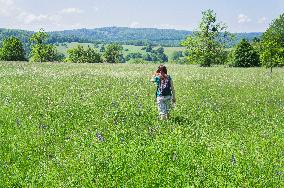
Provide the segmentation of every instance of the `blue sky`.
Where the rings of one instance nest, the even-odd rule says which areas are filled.
[[[143,27],[148,27],[192,30],[196,29],[201,18],[201,11],[208,9],[212,9],[216,12],[218,21],[222,21],[228,26],[228,30],[232,32],[257,32],[265,31],[271,21],[284,12],[284,0],[0,0],[0,28],[12,28],[32,30],[36,31],[43,27],[46,31],[82,28],[93,28],[110,26]]]

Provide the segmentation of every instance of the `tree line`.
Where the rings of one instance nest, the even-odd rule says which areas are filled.
[[[5,39],[2,43],[0,50],[0,60],[7,61],[27,61],[29,60],[37,62],[57,61],[61,61],[64,57],[63,54],[58,53],[56,48],[54,45],[45,43],[48,37],[48,36],[44,31],[42,28],[39,32],[32,34],[30,38],[29,39],[30,44],[31,42],[31,47],[29,50],[29,54],[27,55],[24,44],[21,40],[13,36],[10,37]]]
[[[185,57],[181,57],[184,63],[193,64],[198,64],[202,66],[207,66],[225,64],[236,67],[244,67],[263,66],[271,68],[277,66],[283,66],[284,64],[284,14],[281,15],[272,22],[262,36],[256,37],[251,41],[243,39],[231,49],[228,48],[228,44],[234,37],[234,35],[228,32],[225,24],[221,22],[217,22],[216,13],[212,10],[207,10],[202,13],[202,19],[197,30],[193,32],[193,34],[187,37],[181,44],[186,48]]]
[[[185,51],[178,51],[173,53],[173,57],[174,62],[184,64],[198,64],[202,66],[208,66],[224,64],[236,67],[248,67],[259,66],[272,67],[284,65],[284,13],[273,21],[264,33],[260,37],[256,37],[251,41],[243,39],[237,44],[229,48],[232,41],[236,36],[228,32],[225,24],[217,21],[216,13],[212,10],[207,10],[202,13],[202,19],[197,30],[188,35],[186,39],[181,42],[181,45],[185,47]],[[117,63],[123,63],[132,59],[134,63],[153,62],[167,62],[168,58],[164,52],[164,48],[160,46],[156,50],[150,43],[141,49],[145,51],[144,55],[138,52],[130,53],[125,57],[123,55],[123,47],[117,43],[102,45],[99,49],[97,45],[85,47],[79,45],[67,51],[68,55],[67,59],[63,54],[59,53],[54,45],[48,42],[50,36],[42,28],[39,32],[31,34],[28,42],[32,45],[27,50],[24,42],[13,36],[5,39],[2,43],[0,50],[0,60],[11,61],[24,61],[28,60],[40,62],[47,61],[62,61],[80,63],[98,63],[102,62]],[[119,31],[116,27],[112,30]]]
[[[108,44],[113,42],[118,43],[122,45],[126,45],[145,46],[149,44],[153,46],[162,46],[167,47],[180,46],[180,42],[186,38],[186,36],[191,35],[193,31],[188,31],[169,29],[142,28],[114,27],[103,27],[105,28],[87,29],[79,29],[59,31],[47,32],[49,36],[46,42],[51,44],[62,43],[68,43],[72,42],[85,43],[91,43]],[[25,48],[29,43],[29,39],[34,32],[30,31],[9,29],[0,29],[0,42],[9,37],[14,36],[24,42]],[[230,42],[230,47],[236,44],[243,38],[244,38],[250,41],[255,37],[259,37],[262,33],[257,32],[255,33],[235,33],[236,38]]]
[[[58,52],[56,46],[47,42],[49,36],[42,28],[39,32],[35,33],[30,37],[29,41],[31,45],[28,55],[26,55],[23,42],[19,39],[13,36],[8,38],[4,40],[0,49],[0,60],[7,61],[27,61],[29,60],[33,62],[62,62],[85,63],[100,63],[104,62],[111,63],[124,63],[129,60],[139,58],[144,56],[138,53],[135,54],[131,53],[124,57],[123,54],[123,46],[117,43],[114,43],[103,45],[99,48],[95,43],[94,46],[89,46],[85,49],[81,44],[67,50],[68,57],[66,57],[62,54]],[[143,60],[148,61],[153,61],[162,63],[168,61],[168,57],[164,53],[164,48],[160,47],[155,51],[150,44],[146,49],[146,55]]]

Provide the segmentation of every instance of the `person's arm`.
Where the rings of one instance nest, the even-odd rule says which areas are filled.
[[[172,102],[175,103],[176,102],[175,91],[172,79],[171,78],[171,83],[172,97]]]
[[[152,76],[150,80],[152,82],[156,82],[156,78],[158,75],[158,73],[156,71]]]

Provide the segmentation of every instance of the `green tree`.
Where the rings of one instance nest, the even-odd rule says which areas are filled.
[[[97,50],[96,48],[92,48],[88,46],[89,47],[85,50],[84,55],[85,57],[84,58],[85,62],[90,63],[101,63],[103,62],[102,59],[101,55]]]
[[[79,63],[84,63],[84,59],[83,58],[84,54],[84,50],[83,46],[79,45],[76,46],[76,47],[68,49],[67,52],[68,56],[67,60],[68,62]]]
[[[148,61],[159,62],[161,63],[168,62],[168,58],[166,54],[164,52],[164,48],[161,46],[156,49],[156,50],[152,48],[152,47],[150,44],[148,45],[147,46],[142,48],[143,51],[144,49],[147,53],[146,54],[142,56],[143,60]]]
[[[269,27],[264,33],[262,36],[261,47],[261,51],[260,55],[261,63],[264,67],[271,68],[271,73],[272,71],[272,67],[279,66],[283,66],[284,64],[284,13],[277,18],[277,19],[273,20]]]
[[[184,56],[182,51],[174,51],[172,54],[172,60],[177,61],[181,58],[184,57]]]
[[[50,52],[50,47],[47,46],[46,43],[48,36],[44,29],[40,29],[40,31],[36,33],[31,36],[30,41],[32,43],[31,50],[30,54],[32,62],[33,61],[37,61],[42,62],[47,60],[45,59],[49,58],[45,55],[49,53],[46,52]]]
[[[155,55],[156,59],[156,61],[161,62],[161,63],[168,62],[168,58],[166,54],[164,52],[164,48],[162,47],[157,48],[156,50],[152,51]]]
[[[260,64],[259,55],[256,50],[255,51],[253,47],[247,40],[243,39],[242,39],[238,45],[237,44],[236,48],[233,53],[233,66],[240,67],[250,67],[259,66]]]
[[[65,54],[61,53],[56,52],[58,53],[56,53],[55,61],[60,62],[64,62],[66,58]]]
[[[125,62],[122,52],[123,51],[123,47],[121,45],[113,43],[114,44],[111,44],[107,45],[104,53],[104,57],[106,62],[109,63],[121,63]]]
[[[251,43],[252,46],[256,52],[260,55],[261,51],[261,38],[255,37],[254,37]]]
[[[150,54],[148,53],[144,54],[143,53],[142,59],[146,61],[152,61],[152,58]]]
[[[187,37],[181,44],[187,48],[187,55],[188,53],[187,59],[190,63],[199,64],[202,66],[210,66],[213,64],[223,64],[225,60],[226,56],[225,48],[227,44],[231,39],[231,36],[226,30],[227,27],[222,23],[216,23],[216,15],[213,10],[207,10],[202,13],[203,17],[199,25],[198,31],[193,32],[193,34]]]
[[[231,67],[232,66],[234,66],[234,49],[229,49],[228,52],[227,57],[225,63],[227,65]]]
[[[67,50],[68,56],[67,60],[68,62],[79,63],[102,63],[101,53],[97,52],[96,48],[91,48],[89,45],[85,50],[84,47],[80,45],[79,45],[75,47]]]
[[[41,52],[42,54],[43,60],[46,62],[54,62],[52,61],[62,62],[65,58],[64,54],[58,52],[56,47],[55,46],[50,44],[46,44],[42,50]]]
[[[59,54],[55,46],[51,44],[48,44],[46,43],[48,39],[48,34],[42,29],[40,29],[40,31],[36,33],[35,33],[31,36],[30,41],[32,43],[31,47],[30,58],[31,56],[31,61],[36,62],[45,62],[62,61],[64,57],[64,55],[63,54]]]
[[[152,52],[153,50],[152,46],[153,45],[149,44],[148,45],[142,48],[142,50],[145,50],[147,52]]]
[[[12,37],[9,38],[4,40],[2,46],[1,50],[0,51],[0,60],[9,61],[24,61],[26,60],[25,55],[25,51],[23,45],[23,43],[17,38],[12,36]]]
[[[100,52],[105,52],[105,48],[104,44],[103,44],[100,49]]]
[[[132,59],[142,59],[143,55],[142,53],[138,52],[133,52],[135,53],[130,53],[126,55],[125,60],[128,61]]]

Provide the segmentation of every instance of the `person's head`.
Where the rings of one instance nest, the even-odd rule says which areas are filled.
[[[167,70],[166,66],[165,66],[161,64],[158,68],[157,71],[157,73],[159,73],[163,75],[163,74],[167,74]]]

